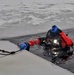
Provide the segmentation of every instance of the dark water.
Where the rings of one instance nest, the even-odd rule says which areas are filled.
[[[2,39],[0,40],[8,40],[13,43],[15,44],[19,43],[26,42],[31,39],[38,38],[36,37],[41,37],[46,35],[46,31],[45,33],[41,33],[32,35],[22,36],[10,38]],[[30,47],[30,52],[39,56],[43,58],[48,61],[50,61],[49,57],[43,55],[43,47],[37,45],[33,45],[35,46]],[[69,60],[63,64],[62,64],[57,65],[68,70],[74,73],[74,54],[73,57]],[[63,32],[70,34],[68,35],[74,42],[74,29],[67,29],[62,31],[65,31]]]

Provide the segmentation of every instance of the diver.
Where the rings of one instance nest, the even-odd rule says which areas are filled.
[[[60,47],[61,49],[65,54],[67,51],[69,56],[73,54],[73,51],[70,51],[70,46],[72,49],[73,45],[73,41],[69,38],[67,34],[66,34],[59,28],[55,25],[54,24],[50,30],[49,29],[45,37],[40,37],[33,40],[29,40],[28,42],[20,43],[19,46],[20,50],[24,50],[22,49],[30,51],[28,50],[30,50],[30,46],[34,46],[35,44],[40,45],[44,47],[44,52],[42,53],[46,56],[50,55],[49,54],[49,50],[51,46],[52,47],[51,45],[50,47],[50,44],[51,41],[50,40],[57,38],[60,40]]]

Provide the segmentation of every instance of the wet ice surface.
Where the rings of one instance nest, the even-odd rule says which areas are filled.
[[[46,35],[46,31],[45,33],[43,33],[32,35],[23,36],[11,38],[5,39],[1,39],[4,40],[8,40],[15,44],[19,43],[26,42],[31,39],[37,38],[38,37],[45,36]],[[43,47],[36,45],[35,45],[30,48],[30,52],[39,56],[49,61],[50,61],[50,58],[46,56],[43,55]],[[58,66],[60,66],[74,73],[74,54],[73,57],[69,60],[63,64],[59,64]],[[74,41],[74,28],[72,29],[62,30],[66,33],[68,33],[70,38]]]

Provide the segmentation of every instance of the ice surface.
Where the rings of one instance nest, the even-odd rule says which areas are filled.
[[[66,0],[68,1],[64,0],[60,1],[61,0],[8,0],[4,1],[6,0],[1,0],[0,3],[0,38],[10,37],[19,36],[30,34],[41,33],[41,32],[45,32],[51,28],[51,26],[55,24],[61,28],[61,29],[74,28],[74,24],[73,26],[74,22],[74,0]]]

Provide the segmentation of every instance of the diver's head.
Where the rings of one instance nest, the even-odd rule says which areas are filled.
[[[59,28],[55,25],[54,24],[50,30],[52,33],[56,33],[58,29]]]

